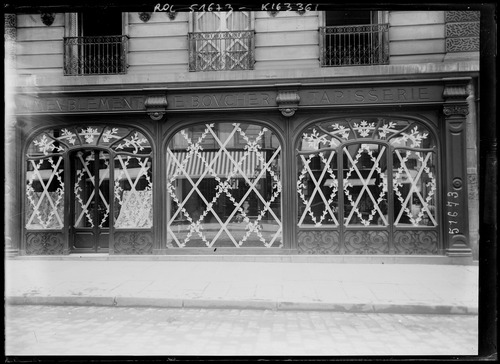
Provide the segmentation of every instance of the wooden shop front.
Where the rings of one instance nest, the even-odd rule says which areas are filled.
[[[467,180],[465,158],[465,119],[468,112],[467,97],[468,78],[435,79],[317,83],[308,79],[301,83],[180,87],[161,85],[100,90],[70,90],[17,94],[17,119],[22,121],[22,216],[23,236],[20,253],[30,255],[105,252],[113,254],[274,254],[387,255],[426,255],[471,256],[468,233]]]

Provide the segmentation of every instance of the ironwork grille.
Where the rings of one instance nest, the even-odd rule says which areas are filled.
[[[64,37],[64,71],[65,75],[83,75],[106,74],[121,74],[126,73],[126,58],[128,42],[128,36],[124,35],[117,35],[113,36],[96,36],[74,37]]]
[[[210,32],[203,32],[189,33],[189,47],[190,51],[189,58],[189,71],[196,71],[240,70],[246,70],[253,69],[254,59],[254,30],[250,31],[232,31]]]
[[[321,66],[327,66],[369,65],[384,64],[388,64],[389,60],[389,55],[387,37],[389,26],[388,24],[374,24],[372,25],[357,25],[320,27],[320,34],[322,38],[323,44],[321,52]]]

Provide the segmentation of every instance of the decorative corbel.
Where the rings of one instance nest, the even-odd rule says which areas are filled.
[[[139,15],[140,20],[144,22],[148,22],[150,20],[151,16],[152,13],[150,12],[140,12]]]
[[[443,112],[445,116],[449,117],[455,115],[468,115],[469,111],[467,102],[467,98],[469,95],[469,79],[453,79],[446,82],[443,92],[443,98],[445,102],[443,106]]]
[[[296,110],[298,109],[298,105],[300,101],[300,97],[295,89],[291,91],[289,90],[287,91],[279,91],[276,100],[277,105],[282,114],[286,117],[290,117],[294,115]]]
[[[458,100],[465,100],[469,95],[468,89],[468,85],[463,83],[459,83],[455,84],[450,84],[445,86],[443,93],[443,98],[446,100],[451,100],[449,101]]]
[[[443,110],[444,115],[448,116],[455,115],[468,115],[469,111],[468,105],[444,105]]]
[[[44,25],[48,26],[52,25],[55,19],[55,13],[42,13],[41,15],[41,19]]]
[[[146,111],[152,120],[158,121],[162,119],[166,112],[166,109],[168,104],[167,100],[166,95],[156,95],[152,96],[148,96],[145,102]]]

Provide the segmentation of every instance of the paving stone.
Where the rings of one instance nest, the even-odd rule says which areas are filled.
[[[61,304],[137,306],[160,306],[162,301],[166,307],[253,308],[272,310],[330,310],[366,312],[437,313],[478,314],[478,266],[453,266],[425,264],[332,264],[328,262],[287,262],[284,256],[282,262],[253,261],[251,256],[248,261],[226,261],[222,258],[212,262],[181,260],[177,261],[77,260],[9,259],[6,263],[6,301],[21,304]]]
[[[421,315],[348,313],[307,311],[288,311],[217,309],[185,309],[100,307],[48,306],[13,306],[6,309],[5,346],[7,355],[152,355],[359,355],[475,355],[477,351],[478,326],[476,315]]]

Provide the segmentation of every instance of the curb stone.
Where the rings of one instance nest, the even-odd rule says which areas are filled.
[[[317,302],[294,302],[263,300],[236,300],[160,298],[121,297],[117,296],[113,297],[53,296],[13,296],[4,298],[7,305],[64,305],[87,306],[134,307],[179,308],[231,309],[246,309],[284,311],[299,310],[340,312],[349,313],[374,313],[403,314],[478,315],[477,307],[466,306],[438,305],[394,304],[335,303]]]

